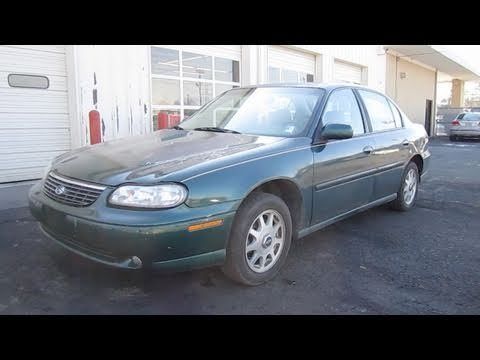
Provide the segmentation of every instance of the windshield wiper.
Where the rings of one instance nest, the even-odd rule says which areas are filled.
[[[219,132],[226,133],[241,134],[240,132],[223,128],[215,127],[197,127],[199,128],[194,128],[194,130],[201,131],[206,131]]]
[[[181,130],[185,130],[180,126],[176,125],[172,127],[172,129]]]

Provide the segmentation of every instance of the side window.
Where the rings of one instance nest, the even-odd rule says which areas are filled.
[[[346,124],[352,126],[354,136],[365,133],[362,117],[356,98],[351,89],[340,89],[342,90],[337,90],[332,93],[329,98],[322,118],[322,125],[324,126],[329,123]]]
[[[362,90],[358,90],[361,96],[366,108],[370,118],[372,125],[374,131],[380,131],[385,130],[392,129],[396,128],[395,122],[392,111],[385,97],[379,94],[369,91]]]
[[[390,100],[388,101],[393,113],[394,117],[395,124],[397,128],[401,128],[402,126],[401,114],[400,113],[397,107]]]

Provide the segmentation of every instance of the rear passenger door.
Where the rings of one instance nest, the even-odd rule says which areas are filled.
[[[373,195],[374,200],[386,197],[397,192],[399,188],[404,167],[409,155],[409,143],[406,130],[403,126],[400,113],[394,104],[384,96],[376,92],[364,89],[356,89],[357,92],[366,111],[375,145],[372,154],[372,160],[377,167]]]

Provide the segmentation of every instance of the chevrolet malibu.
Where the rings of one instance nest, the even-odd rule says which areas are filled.
[[[220,265],[227,276],[245,285],[258,285],[274,277],[285,262],[292,242],[358,212],[386,203],[396,210],[407,211],[414,207],[421,178],[427,170],[430,154],[427,135],[423,126],[414,124],[390,98],[369,88],[344,84],[288,85],[284,84],[236,88],[222,94],[175,127],[140,136],[84,147],[57,157],[48,168],[42,180],[32,187],[29,196],[30,209],[46,235],[69,250],[92,260],[112,266],[129,269],[155,268],[167,271],[176,271]]]

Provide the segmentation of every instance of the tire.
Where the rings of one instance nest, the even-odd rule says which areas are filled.
[[[411,209],[415,204],[418,193],[418,187],[420,179],[417,165],[413,162],[410,162],[405,169],[404,174],[403,172],[400,188],[397,193],[397,198],[391,203],[391,207],[395,210],[400,211],[407,211]],[[413,199],[411,196],[411,192],[405,189],[408,185],[406,181],[407,176],[414,176],[415,181]],[[413,175],[408,175],[411,173]]]
[[[272,279],[279,271],[285,262],[289,251],[292,239],[292,222],[289,209],[283,200],[276,196],[268,193],[258,192],[251,194],[241,205],[235,217],[226,251],[226,260],[222,270],[231,279],[242,284],[250,286],[260,285]],[[268,224],[272,215],[274,228],[278,227],[282,229],[274,230]],[[251,229],[254,232],[258,230],[260,234],[256,237],[250,233]],[[247,252],[247,242],[250,249],[255,249]],[[263,226],[260,217],[263,213]],[[283,241],[279,240],[283,235]]]
[[[449,137],[450,141],[456,141],[457,139],[457,137],[453,135],[450,135]]]

